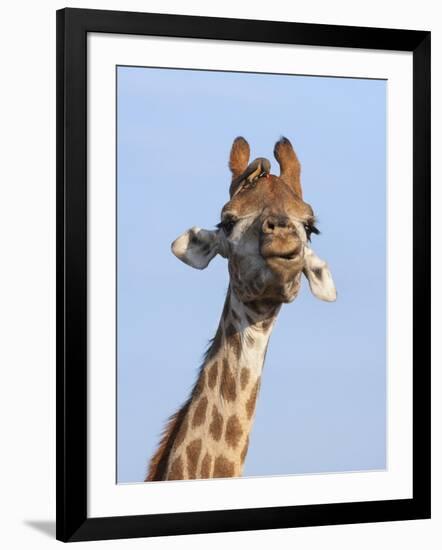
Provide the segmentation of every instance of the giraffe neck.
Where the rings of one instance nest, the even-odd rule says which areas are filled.
[[[248,447],[249,437],[253,422],[263,366],[268,343],[280,305],[268,302],[249,302],[245,304],[238,299],[233,290],[229,288],[219,326],[212,344],[207,353],[194,388],[188,400],[169,422],[158,450],[152,459],[147,480],[171,479],[186,479],[240,476]]]

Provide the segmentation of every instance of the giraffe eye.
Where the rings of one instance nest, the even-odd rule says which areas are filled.
[[[226,236],[230,235],[235,225],[237,220],[231,219],[233,218],[228,218],[228,219],[221,221],[216,227],[221,228],[224,232]]]

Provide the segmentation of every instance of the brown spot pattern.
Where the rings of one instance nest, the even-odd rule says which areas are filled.
[[[217,409],[216,405],[213,405],[212,414],[212,420],[210,425],[209,430],[214,440],[219,441],[221,437],[223,428],[223,418]]]
[[[216,477],[234,477],[234,463],[225,458],[223,454],[215,459],[214,469],[213,476]]]
[[[196,474],[199,456],[200,456],[202,444],[202,439],[196,439],[191,442],[186,448],[187,462],[188,475],[189,479],[196,479]]]
[[[202,461],[201,470],[201,478],[210,478],[212,460],[211,456],[206,452],[206,453]]]
[[[197,407],[196,405],[195,411],[193,416],[192,427],[196,427],[201,425],[204,421],[206,417],[206,413],[208,402],[207,396],[203,396],[199,401]]]
[[[234,448],[236,448],[243,433],[243,430],[240,423],[238,418],[235,414],[229,417],[226,425],[226,429],[225,438],[228,445]]]
[[[258,378],[253,387],[250,395],[249,398],[246,403],[246,409],[247,415],[249,419],[251,418],[253,414],[255,409],[257,396],[260,384],[260,379]]]
[[[240,376],[240,380],[241,390],[244,390],[248,383],[250,378],[250,369],[246,367],[244,367],[241,369]]]
[[[221,395],[228,401],[234,401],[236,398],[236,382],[227,360],[223,358],[223,365],[221,377],[221,383],[220,387]]]
[[[241,457],[241,463],[243,463],[247,454],[249,443],[249,437],[248,435],[244,446],[241,452],[240,459]]]
[[[234,325],[230,323],[225,330],[227,342],[232,348],[237,360],[240,356],[241,352],[241,337]]]
[[[172,463],[168,476],[168,480],[182,480],[183,478],[183,462],[181,457],[179,455]]]
[[[211,366],[209,369],[208,374],[208,385],[210,389],[214,389],[217,380],[218,374],[218,363],[215,361]]]

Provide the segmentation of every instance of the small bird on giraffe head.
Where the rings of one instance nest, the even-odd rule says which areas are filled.
[[[254,182],[258,179],[262,177],[267,177],[270,173],[271,165],[269,160],[262,157],[258,157],[251,162],[246,169],[236,180],[233,184],[238,186],[235,194],[243,188],[245,184],[249,184]]]
[[[269,160],[265,158],[260,157],[251,162],[246,170],[242,175],[242,179],[246,179],[249,183],[261,177],[268,175],[270,172],[271,165]]]

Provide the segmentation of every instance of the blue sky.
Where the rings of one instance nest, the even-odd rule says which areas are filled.
[[[209,339],[215,334],[228,284],[226,260],[218,257],[203,271],[194,270],[176,259],[170,251],[170,242],[193,225],[212,229],[227,198],[230,179],[227,163],[231,144],[236,135],[243,135],[251,145],[252,157],[267,156],[277,174],[277,164],[272,155],[273,145],[283,134],[292,141],[302,165],[302,182],[305,200],[311,204],[319,220],[320,236],[313,236],[313,249],[330,264],[339,296],[332,305],[313,298],[305,281],[298,298],[291,304],[283,306],[270,341],[244,475],[255,476],[384,469],[386,461],[386,81],[375,80],[118,67],[118,184],[118,355],[118,482],[141,482],[166,420],[187,399]]]

